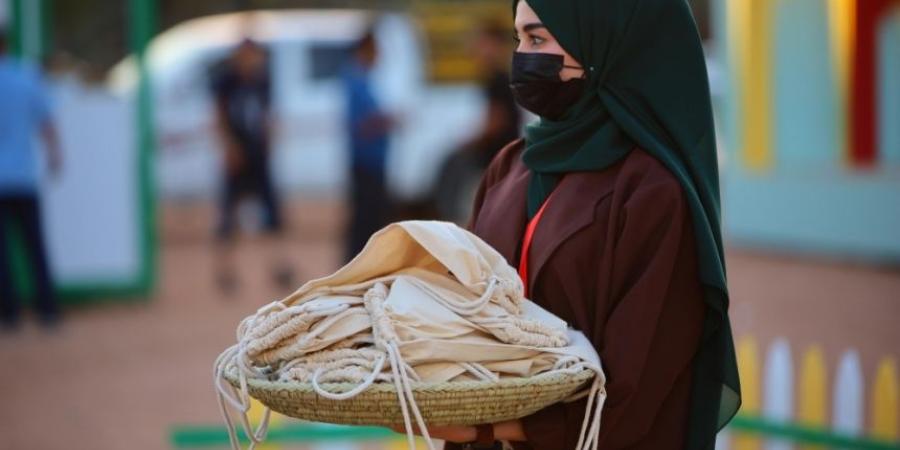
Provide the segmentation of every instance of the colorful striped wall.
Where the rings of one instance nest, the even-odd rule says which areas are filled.
[[[711,58],[722,167],[723,227],[729,245],[777,252],[892,264],[900,264],[900,209],[896,205],[896,192],[900,191],[900,0],[714,0],[715,40]]]
[[[729,102],[734,104],[733,124],[724,128],[732,135],[727,138],[739,164],[751,171],[764,172],[781,165],[833,163],[861,167],[900,163],[900,95],[900,0],[720,0],[727,39],[726,49],[732,92]]]

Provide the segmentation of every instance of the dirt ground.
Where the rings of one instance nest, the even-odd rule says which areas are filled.
[[[114,450],[153,450],[171,448],[170,433],[175,425],[222,425],[211,382],[212,361],[233,340],[237,322],[261,305],[289,293],[274,287],[269,276],[268,248],[259,239],[246,239],[239,244],[241,283],[239,293],[232,298],[222,297],[213,284],[213,257],[209,234],[211,213],[208,207],[170,205],[163,210],[159,284],[155,295],[144,301],[94,305],[70,310],[61,329],[49,334],[29,322],[18,335],[0,337],[0,450],[46,450],[69,449]],[[728,259],[736,335],[752,334],[763,344],[786,332],[801,345],[818,341],[835,353],[848,346],[863,348],[863,364],[870,367],[878,355],[890,351],[890,343],[900,342],[900,332],[894,325],[900,311],[900,270],[782,258],[731,250]],[[338,204],[320,201],[292,204],[290,232],[285,245],[301,281],[329,273],[338,267],[343,212]],[[821,302],[822,308],[810,312],[809,302]]]

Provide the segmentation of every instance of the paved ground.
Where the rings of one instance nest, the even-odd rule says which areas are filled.
[[[158,291],[151,301],[84,307],[71,312],[59,332],[47,334],[29,324],[20,335],[0,337],[0,450],[45,450],[68,449],[115,450],[152,450],[169,448],[168,432],[176,424],[221,424],[211,384],[211,365],[218,353],[234,340],[234,328],[239,320],[260,305],[287,294],[269,284],[265,245],[255,240],[244,241],[239,248],[244,276],[241,294],[231,299],[220,297],[212,283],[212,261],[207,234],[209,213],[206,209],[168,207],[163,216],[163,244],[161,254],[161,276]],[[900,271],[786,259],[732,251],[728,259],[734,300],[735,328],[739,334],[754,333],[764,342],[785,329],[800,327],[800,340],[823,339],[829,348],[847,345],[874,347],[873,355],[890,342],[900,342],[900,333],[891,323],[899,309]],[[342,212],[339,206],[327,203],[295,204],[291,215],[290,255],[304,279],[328,274],[337,267]],[[844,337],[809,321],[810,313],[820,314],[854,329]],[[811,298],[831,306],[812,313],[808,307]]]

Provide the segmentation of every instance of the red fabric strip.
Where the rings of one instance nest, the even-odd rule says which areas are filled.
[[[529,298],[528,265],[528,257],[534,233],[541,218],[549,202],[549,197],[543,204],[537,213],[529,222],[523,239],[518,272],[519,270],[519,275],[524,285],[524,294],[526,298]]]

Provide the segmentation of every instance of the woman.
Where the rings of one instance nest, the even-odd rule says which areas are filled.
[[[584,333],[598,350],[608,378],[607,399],[602,415],[599,449],[713,449],[716,433],[736,411],[741,400],[727,309],[728,302],[719,225],[718,177],[708,84],[700,41],[685,0],[521,0],[515,4],[515,24],[519,45],[513,59],[512,89],[521,105],[542,117],[527,129],[526,138],[508,145],[493,161],[482,181],[469,227],[521,270],[528,296]],[[460,448],[456,443],[508,440],[518,449],[552,450],[574,448],[585,407],[583,402],[555,405],[519,420],[476,427],[434,427],[431,436],[448,440],[448,448]]]

